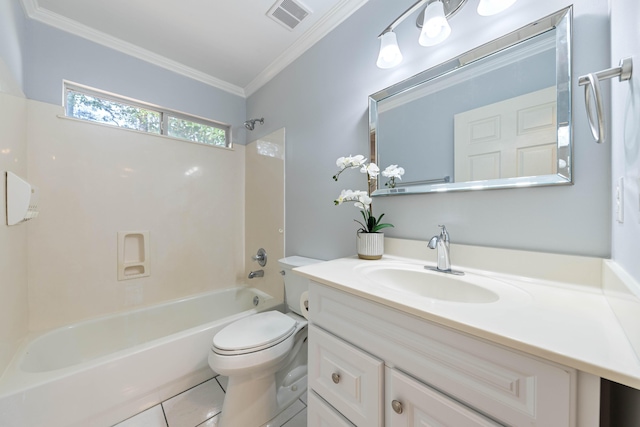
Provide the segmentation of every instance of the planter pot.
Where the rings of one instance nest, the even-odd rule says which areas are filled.
[[[357,232],[357,251],[358,257],[362,259],[373,260],[380,259],[384,252],[384,233],[376,232],[378,233],[373,233]]]

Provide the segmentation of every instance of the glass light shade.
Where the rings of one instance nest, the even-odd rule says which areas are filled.
[[[379,55],[376,63],[379,68],[385,69],[394,67],[402,61],[403,57],[398,46],[396,34],[392,31],[384,33],[381,37],[381,43]]]
[[[517,0],[480,0],[477,10],[477,13],[482,16],[488,16],[492,15],[497,14],[505,10],[514,4]]]
[[[429,4],[425,10],[422,30],[418,40],[420,45],[425,46],[434,46],[444,41],[451,34],[451,29],[445,16],[443,3],[439,0]]]

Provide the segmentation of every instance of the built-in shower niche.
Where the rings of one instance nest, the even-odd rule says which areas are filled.
[[[132,231],[128,232],[118,232],[118,281],[150,276],[149,263],[149,231]]]

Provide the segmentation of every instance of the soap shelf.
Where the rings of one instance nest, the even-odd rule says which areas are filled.
[[[119,281],[145,277],[150,275],[149,264],[149,231],[130,231],[126,232],[118,232],[118,279]]]

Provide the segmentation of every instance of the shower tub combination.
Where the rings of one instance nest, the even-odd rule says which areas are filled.
[[[207,358],[214,334],[231,322],[259,311],[284,308],[281,302],[258,290],[242,286],[203,294],[172,302],[82,322],[53,330],[30,338],[23,344],[0,380],[0,426],[54,426],[69,427],[106,426],[115,424],[213,376]]]

